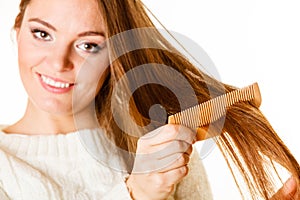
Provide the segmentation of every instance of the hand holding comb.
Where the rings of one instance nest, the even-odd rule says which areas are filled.
[[[230,92],[212,99],[200,104],[187,109],[175,114],[168,117],[168,124],[179,124],[184,125],[190,128],[197,130],[197,141],[207,139],[206,132],[201,128],[219,119],[226,114],[226,110],[231,106],[237,103],[247,101],[251,102],[258,108],[261,104],[261,96],[259,88],[257,82],[251,85],[240,89],[234,90]]]

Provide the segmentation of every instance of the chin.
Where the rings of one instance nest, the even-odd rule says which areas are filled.
[[[72,114],[72,104],[70,103],[65,103],[54,101],[43,101],[45,102],[41,102],[37,104],[36,105],[37,109],[45,112],[50,114],[57,115],[68,115]]]

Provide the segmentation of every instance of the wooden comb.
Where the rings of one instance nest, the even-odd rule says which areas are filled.
[[[247,101],[251,102],[258,108],[261,104],[261,96],[259,88],[257,83],[252,84],[252,85],[239,89],[230,92],[212,99],[205,102],[182,111],[168,117],[168,124],[179,124],[184,125],[190,128],[197,130],[197,141],[207,139],[207,125],[219,119],[226,114],[227,109],[231,106],[239,102]]]

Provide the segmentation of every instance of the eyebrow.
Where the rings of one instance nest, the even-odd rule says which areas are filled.
[[[37,22],[55,31],[57,31],[57,29],[49,23],[38,18],[33,18],[28,20],[30,21],[28,22]],[[90,36],[104,36],[106,35],[102,32],[92,31],[88,31],[86,32],[85,32],[78,34],[79,37]]]
[[[92,31],[89,31],[85,32],[78,34],[79,37],[88,36],[105,36],[103,32]]]
[[[33,18],[28,20],[30,21],[28,22],[37,22],[55,31],[57,31],[56,28],[49,23],[38,18]]]

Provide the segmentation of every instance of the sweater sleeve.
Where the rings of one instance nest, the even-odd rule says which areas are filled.
[[[208,181],[206,172],[202,163],[200,159],[197,151],[194,151],[191,157],[191,160],[189,164],[189,172],[187,176],[177,185],[174,197],[175,197],[176,200],[189,200],[193,199],[202,200],[212,200],[213,198],[210,186]]]

